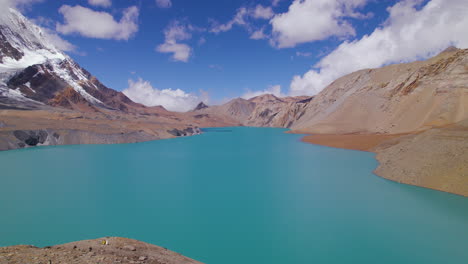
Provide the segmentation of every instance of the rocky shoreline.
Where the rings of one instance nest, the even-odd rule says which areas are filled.
[[[102,113],[83,113],[54,108],[43,110],[0,110],[0,151],[40,146],[87,144],[103,144],[132,143],[201,134],[200,126],[227,125],[225,123],[210,119],[198,120],[189,114],[176,113],[127,114],[118,112]]]
[[[385,134],[381,135],[377,134],[317,135],[304,136],[303,141],[308,143],[332,147],[372,152],[376,154],[379,165],[374,172],[378,176],[400,183],[418,186],[468,197],[468,152],[468,120],[451,125],[430,129],[422,132],[407,134],[391,135]]]
[[[73,242],[61,245],[51,246],[40,248],[27,245],[23,245],[4,247],[0,248],[0,264],[13,264],[28,263],[45,264],[68,263],[89,263],[112,264],[116,263],[129,264],[202,264],[202,263],[186,257],[180,254],[161,247],[132,239],[116,237],[105,237],[97,239]]]
[[[158,136],[149,134],[144,131],[138,131],[123,133],[112,133],[106,134],[83,130],[68,130],[64,129],[60,130],[52,129],[30,130],[17,130],[0,132],[0,150],[9,150],[39,146],[69,145],[90,144],[108,144],[131,143],[135,143],[175,137],[189,136],[201,134],[201,130],[197,127],[189,127],[184,129],[177,129],[175,128],[167,131],[171,136]]]

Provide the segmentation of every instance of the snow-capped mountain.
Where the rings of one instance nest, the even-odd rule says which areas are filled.
[[[6,107],[17,107],[21,108],[38,107],[42,105],[49,105],[82,110],[84,105],[88,107],[97,107],[127,111],[129,106],[141,107],[141,105],[134,103],[123,94],[114,90],[107,88],[88,72],[82,68],[68,56],[56,47],[51,40],[49,34],[44,30],[30,21],[15,9],[10,8],[8,12],[0,17],[0,104]]]

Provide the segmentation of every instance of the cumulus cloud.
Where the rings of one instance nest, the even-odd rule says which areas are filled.
[[[422,1],[414,0],[407,0],[398,3],[388,8],[389,17],[383,26],[377,28],[369,35],[365,35],[361,39],[353,41],[346,41],[315,65],[316,70],[311,70],[302,76],[294,76],[290,88],[290,93],[294,95],[301,94],[313,95],[319,92],[327,85],[337,78],[360,69],[378,67],[392,63],[407,62],[427,58],[436,54],[452,44],[460,48],[468,48],[468,35],[466,30],[468,26],[468,6],[465,0],[431,0],[421,7]]]
[[[106,7],[110,7],[112,4],[111,0],[88,0],[88,2],[90,5],[97,6]]]
[[[159,8],[169,8],[173,5],[172,4],[171,0],[156,0],[156,3]]]
[[[168,110],[182,112],[188,111],[194,109],[198,103],[202,101],[206,102],[208,101],[206,95],[199,96],[185,92],[179,89],[166,89],[160,90],[152,86],[150,82],[142,80],[140,77],[138,80],[128,80],[128,88],[122,91],[127,96],[133,101],[149,106],[156,106],[160,105]]]
[[[64,16],[64,24],[57,23],[56,28],[57,31],[63,34],[71,34],[75,33],[86,37],[104,39],[127,40],[135,34],[138,30],[138,26],[137,22],[139,14],[139,9],[135,6],[129,7],[123,11],[123,15],[120,21],[116,21],[112,15],[106,12],[99,12],[78,5],[76,6],[62,5],[58,11]]]
[[[241,96],[241,98],[248,99],[261,95],[268,94],[272,94],[278,97],[282,97],[285,95],[281,93],[281,86],[279,85],[273,85],[264,90],[258,91],[248,91]]]
[[[343,37],[355,35],[355,31],[351,24],[345,19],[351,17],[358,18],[362,18],[367,16],[356,11],[359,8],[365,5],[368,0],[294,0],[287,12],[275,15],[271,20],[273,38],[271,43],[280,48],[293,47],[298,44],[303,43],[326,39],[332,36]]]
[[[157,47],[157,51],[163,53],[172,53],[172,59],[176,61],[187,62],[188,62],[189,59],[191,55],[191,47],[186,44],[182,44],[174,42],[169,41],[162,44]]]
[[[193,27],[185,25],[178,21],[174,21],[164,32],[165,36],[165,43],[161,44],[156,47],[156,51],[163,53],[172,53],[172,59],[176,61],[187,62],[192,54],[192,48],[186,44],[177,43],[178,41],[189,40],[192,36],[191,31],[195,30]]]

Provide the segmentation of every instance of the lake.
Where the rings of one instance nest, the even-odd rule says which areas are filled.
[[[397,183],[375,176],[372,172],[378,165],[372,153],[338,149],[312,145],[300,142],[301,135],[287,134],[285,129],[237,127],[204,129],[204,134],[191,137],[163,140],[133,144],[56,146],[0,152],[0,246],[23,244],[44,246],[106,236],[128,237],[159,245],[206,263],[234,264],[339,263],[468,263],[468,199],[460,196]]]

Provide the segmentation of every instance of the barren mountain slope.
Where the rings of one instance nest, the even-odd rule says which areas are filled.
[[[461,122],[443,127],[430,129],[421,133],[406,136],[386,141],[374,149],[377,154],[376,158],[381,163],[374,173],[388,179],[408,184],[415,185],[468,196],[468,119]]]
[[[289,97],[279,98],[270,94],[266,94],[252,98],[248,100],[240,98],[234,99],[223,105],[198,108],[194,109],[194,113],[216,115],[224,117],[226,121],[230,122],[235,121],[240,125],[249,126],[274,127],[289,127],[303,112],[303,110],[307,104],[312,98],[308,96]]]
[[[315,97],[308,105],[304,114],[292,125],[292,129],[302,132],[324,134],[367,133],[385,133],[396,134],[423,130],[431,127],[455,123],[468,118],[468,50],[460,50],[451,48],[435,57],[425,61],[392,65],[377,69],[362,70],[345,76],[336,80]]]

